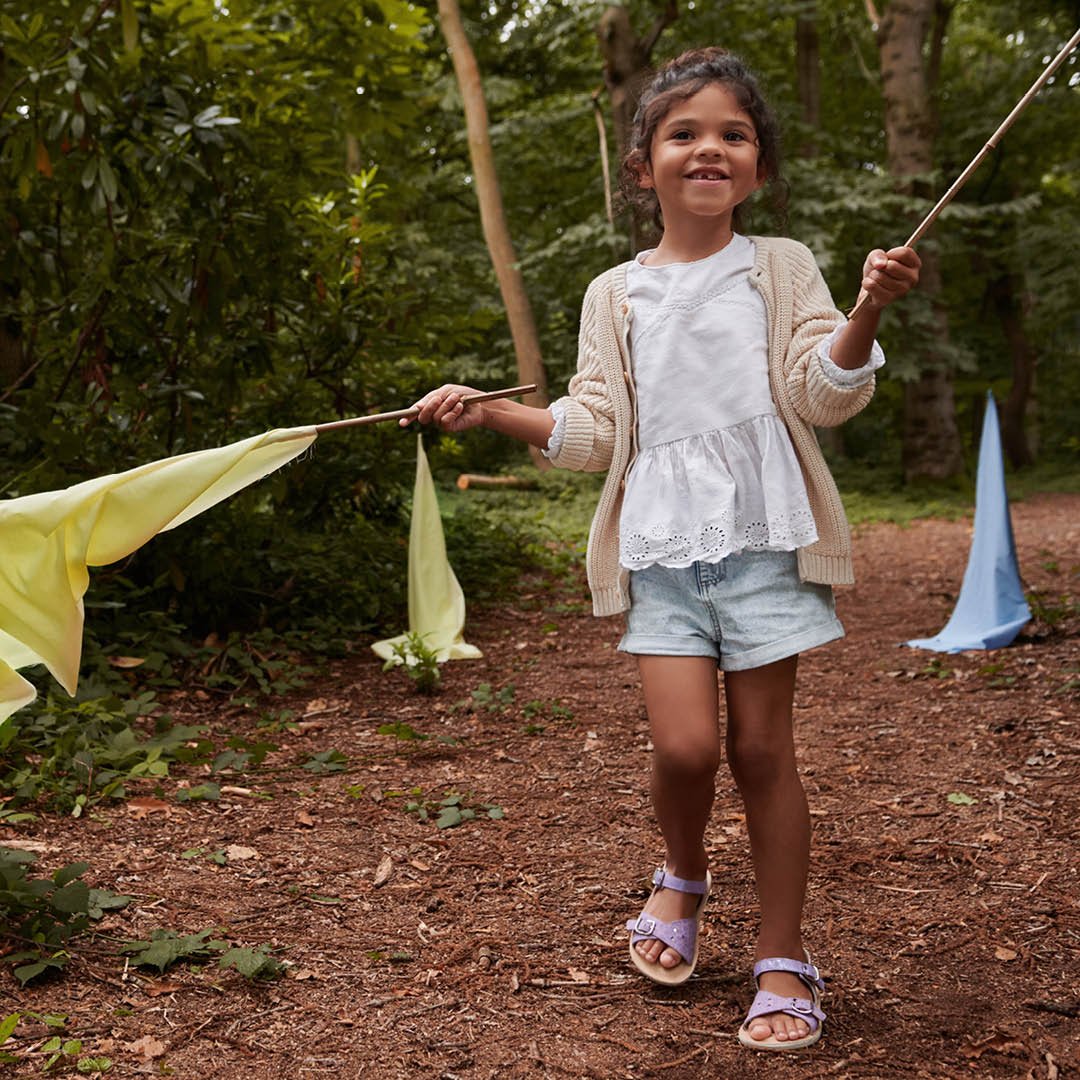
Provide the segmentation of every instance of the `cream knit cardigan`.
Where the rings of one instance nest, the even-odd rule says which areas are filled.
[[[802,470],[819,539],[796,553],[801,579],[826,584],[850,584],[854,581],[850,533],[837,488],[819,448],[813,426],[835,426],[859,412],[873,396],[874,380],[852,388],[838,387],[825,376],[816,347],[842,320],[810,250],[790,239],[752,237],[757,257],[749,278],[765,300],[769,333],[768,353],[770,387],[777,411],[787,427]],[[576,470],[608,472],[590,530],[586,564],[595,615],[612,615],[629,609],[628,572],[618,564],[618,526],[627,470],[637,453],[635,396],[629,345],[629,326],[632,314],[626,291],[626,264],[620,264],[596,278],[586,290],[580,323],[578,368],[560,402],[565,412],[565,429],[560,449],[550,457],[555,466]]]

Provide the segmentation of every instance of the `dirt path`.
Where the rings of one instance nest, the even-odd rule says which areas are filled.
[[[1011,649],[952,657],[901,648],[897,642],[940,630],[952,606],[966,559],[970,521],[868,527],[857,538],[858,586],[838,598],[848,638],[804,657],[797,706],[798,745],[815,826],[807,934],[828,983],[826,1039],[804,1056],[754,1056],[734,1038],[748,1002],[755,909],[741,808],[723,772],[709,838],[715,888],[697,977],[685,988],[666,992],[638,978],[626,962],[623,923],[644,901],[646,877],[660,854],[647,796],[649,743],[633,663],[615,652],[618,623],[586,615],[582,592],[527,581],[515,609],[472,614],[467,637],[484,649],[484,660],[447,665],[442,692],[426,699],[363,651],[295,703],[305,719],[260,769],[229,779],[252,792],[139,816],[119,805],[78,821],[47,820],[0,832],[0,842],[32,841],[42,850],[42,869],[85,858],[93,883],[140,897],[107,924],[116,939],[131,940],[162,926],[189,932],[220,926],[245,944],[271,943],[291,965],[287,977],[258,986],[212,968],[173,967],[163,975],[126,969],[105,944],[58,982],[24,990],[0,973],[1,1012],[65,1013],[68,1036],[114,1061],[108,1075],[243,1078],[779,1077],[1032,1078],[1076,1077],[1080,1068],[1080,898],[1078,867],[1080,674],[1080,496],[1042,496],[1012,508],[1025,583],[1044,595],[1050,620]],[[210,722],[216,731],[254,732],[255,715],[217,711],[189,695],[173,702],[176,719]],[[476,819],[440,830],[407,806],[449,795],[476,809]],[[23,1022],[14,1049],[27,1056],[11,1075],[40,1075],[46,1029]],[[349,759],[344,771],[317,775],[299,764],[333,747]],[[183,853],[232,846],[244,853],[222,865]]]

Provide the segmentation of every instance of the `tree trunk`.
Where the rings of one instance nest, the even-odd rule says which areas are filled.
[[[600,51],[604,61],[604,81],[608,92],[617,144],[617,159],[621,163],[628,151],[633,119],[642,90],[648,77],[652,51],[663,30],[678,18],[678,3],[670,0],[657,16],[647,36],[639,37],[634,30],[627,9],[622,6],[610,6],[604,10],[598,22],[597,31]],[[631,224],[631,244],[634,254],[643,247],[643,238],[640,224],[634,219]]]
[[[463,101],[474,184],[479,204],[482,229],[507,313],[515,351],[520,383],[536,383],[537,391],[525,397],[526,403],[542,407],[548,404],[547,383],[534,319],[507,225],[490,142],[487,111],[480,75],[474,54],[465,33],[457,0],[438,0],[440,24],[449,49]],[[539,464],[547,461],[537,453],[532,456]]]
[[[938,0],[891,0],[877,30],[884,101],[888,167],[900,191],[929,197],[926,182],[913,178],[929,176],[933,168],[934,113],[931,98],[931,73],[923,57],[932,22],[936,41],[943,35],[949,8]],[[938,300],[941,290],[940,263],[932,247],[920,251],[922,262],[920,289],[932,303],[934,328],[918,380],[905,388],[903,438],[904,473],[907,481],[946,479],[961,474],[964,464],[955,413],[953,380],[944,356],[948,340],[948,319]]]
[[[1032,465],[1036,459],[1027,433],[1025,423],[1033,397],[1037,355],[1025,329],[1020,284],[1015,275],[1006,273],[991,280],[988,287],[991,299],[999,317],[1009,349],[1012,365],[1012,380],[1009,393],[1002,410],[1002,436],[1004,448],[1011,464],[1017,468]]]

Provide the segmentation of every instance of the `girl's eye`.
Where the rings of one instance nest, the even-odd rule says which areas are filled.
[[[747,141],[747,136],[741,132],[737,131],[729,131],[723,136],[724,141],[736,143]]]
[[[693,138],[693,133],[688,130],[680,130],[673,133],[672,139],[684,141]]]

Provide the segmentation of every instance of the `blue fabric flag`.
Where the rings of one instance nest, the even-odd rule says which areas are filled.
[[[976,490],[974,533],[968,562],[957,604],[947,624],[935,638],[908,640],[907,646],[949,653],[975,649],[994,649],[1008,646],[1031,616],[1021,583],[1005,485],[1004,468],[996,407],[992,393],[988,397],[981,439]]]

